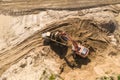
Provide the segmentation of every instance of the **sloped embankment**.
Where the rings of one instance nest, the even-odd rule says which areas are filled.
[[[27,65],[34,66],[31,68],[42,65],[43,66],[39,67],[34,71],[32,71],[37,73],[37,72],[41,71],[41,68],[46,67],[43,71],[43,74],[46,68],[54,69],[53,72],[57,70],[57,74],[61,75],[65,80],[77,78],[82,79],[86,79],[87,77],[86,76],[92,80],[97,76],[101,76],[106,74],[108,75],[115,74],[119,74],[119,59],[119,44],[120,40],[119,33],[119,25],[117,21],[116,23],[115,17],[119,14],[119,10],[115,9],[114,10],[112,6],[112,9],[107,7],[108,8],[97,9],[96,7],[96,9],[92,11],[92,9],[83,10],[76,12],[71,12],[71,14],[63,15],[65,16],[56,17],[58,14],[55,15],[55,18],[52,17],[52,18],[57,20],[51,23],[50,23],[43,28],[45,29],[40,29],[39,31],[35,33],[31,36],[14,47],[0,54],[0,75],[2,76],[2,80],[5,77],[9,79],[15,79],[13,80],[20,79],[24,76],[22,72],[22,70],[24,74],[24,69],[26,70],[25,72],[28,73],[30,68],[26,69]],[[81,44],[89,48],[90,50],[90,55],[86,58],[84,59],[78,56],[74,56],[72,53],[71,49],[65,46],[60,45],[53,42],[47,45],[43,45],[44,40],[41,37],[41,33],[49,31],[55,31],[57,30],[61,30],[66,31],[70,36],[71,34],[72,38]],[[15,66],[13,65],[20,62],[23,58],[25,59],[25,63],[24,65],[24,60],[22,64],[22,65]],[[33,60],[30,63],[28,59],[28,64],[26,63],[26,59],[30,58],[28,57],[31,56]],[[13,77],[10,78],[6,76],[10,76],[13,72]],[[39,79],[39,72],[37,75],[37,79]],[[61,14],[67,13],[69,12],[65,11]],[[33,55],[28,55],[33,52],[34,53]],[[60,14],[59,11],[55,11],[55,12]],[[29,80],[29,76],[26,78]],[[25,76],[23,80],[26,80]],[[72,15],[73,16],[68,16],[68,15]],[[52,60],[54,61],[52,63],[51,59]],[[49,64],[53,64],[52,66]],[[40,59],[45,58],[42,60]],[[56,68],[52,67],[55,66]],[[31,71],[30,74],[32,74]],[[17,75],[16,75],[14,74],[19,74]],[[62,18],[65,17],[64,19]],[[41,64],[46,64],[44,65]],[[58,64],[57,66],[55,65]],[[52,14],[52,10],[51,13]]]
[[[92,58],[93,54],[94,56],[94,57],[98,55],[102,55],[103,56],[111,52],[111,47],[110,38],[107,36],[113,33],[117,27],[115,22],[110,20],[110,21],[103,23],[99,23],[95,21],[88,19],[82,19],[78,17],[74,18],[69,18],[65,20],[60,21],[53,23],[52,24],[47,26],[43,29],[33,35],[15,47],[5,52],[0,54],[0,72],[1,74],[8,68],[12,65],[20,60],[21,58],[32,50],[35,49],[39,50],[41,46],[43,46],[42,42],[43,42],[42,38],[41,37],[41,33],[44,32],[50,31],[61,30],[66,31],[70,36],[71,34],[72,38],[81,44],[89,48],[90,50],[90,57],[86,60],[88,60],[88,62],[84,59],[79,58],[81,57],[75,56],[77,57],[72,57],[71,53],[72,53],[70,49],[65,47],[66,46],[61,46],[53,42],[52,41],[50,45],[51,49],[55,52],[55,54],[51,53],[49,53],[50,55],[48,56],[54,56],[55,59],[59,57],[55,57],[56,54],[60,56],[60,58],[63,58],[66,62],[67,60],[66,64],[63,60],[61,63],[61,60],[59,61],[62,67],[62,68],[67,67],[62,65],[68,65],[68,67],[75,68],[80,67],[84,62],[86,63],[90,63],[89,58],[93,59]],[[104,53],[108,50],[109,50],[106,54]],[[97,59],[96,61],[98,61]],[[82,60],[83,62],[81,62]],[[104,59],[103,60],[104,62]],[[64,74],[64,71],[63,72]]]

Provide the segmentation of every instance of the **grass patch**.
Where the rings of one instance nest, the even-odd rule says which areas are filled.
[[[120,74],[117,76],[118,80],[120,80]]]
[[[50,80],[55,80],[55,75],[52,74],[49,79]]]
[[[97,80],[113,80],[115,79],[111,76],[103,76],[96,79]]]

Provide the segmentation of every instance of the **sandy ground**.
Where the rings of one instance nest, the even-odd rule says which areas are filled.
[[[61,80],[60,76],[65,80],[94,80],[102,76],[111,76],[116,80],[118,74],[120,74],[120,52],[119,54],[120,46],[120,27],[119,29],[120,21],[120,16],[119,12],[120,10],[120,6],[118,3],[117,5],[113,5],[101,7],[87,9],[72,11],[64,10],[58,11],[60,10],[51,10],[41,11],[36,14],[23,15],[24,14],[18,16],[16,15],[14,16],[10,16],[0,15],[0,33],[1,31],[0,38],[0,72],[0,80],[40,80],[38,79],[45,80],[49,80],[49,77],[53,74],[58,78],[55,80]],[[58,29],[66,31],[69,34],[76,40],[82,44],[90,49],[90,53],[89,57],[84,59],[78,56],[74,57],[71,54],[71,49],[67,49],[66,47],[62,46],[58,46],[53,42],[52,41],[50,45],[44,46],[43,45],[43,41],[44,41],[41,37],[42,32],[59,30]],[[26,12],[22,12],[24,13],[26,14]]]
[[[14,0],[6,1],[2,0],[0,3],[1,4],[0,7],[3,7],[1,8],[0,9],[3,10],[11,10],[15,11],[13,10],[18,11],[16,10],[19,9],[18,12],[19,10],[23,10],[27,9],[26,10],[30,9],[34,10],[37,9],[35,10],[39,9],[43,10],[48,9],[75,9],[73,10],[77,9],[81,9],[85,8],[94,7],[106,5],[115,4],[119,4],[120,2],[119,0],[105,0],[107,1],[103,0],[99,0],[101,1],[95,0],[90,0],[92,1],[86,0],[73,0],[75,1],[71,0],[58,0],[60,1],[54,0],[25,0],[27,1],[21,0]]]

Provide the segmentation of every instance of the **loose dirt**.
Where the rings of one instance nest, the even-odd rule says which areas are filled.
[[[53,42],[50,42],[50,44],[46,46],[50,46],[50,48],[55,52],[49,53],[49,56],[53,56],[54,60],[55,58],[60,65],[60,72],[59,72],[64,78],[64,74],[67,74],[69,71],[74,69],[75,71],[80,69],[81,70],[85,70],[94,73],[92,67],[98,64],[99,61],[99,64],[103,64],[106,59],[106,55],[112,55],[112,53],[110,52],[113,52],[113,56],[115,51],[118,51],[112,47],[112,45],[110,42],[110,37],[109,39],[108,35],[113,34],[117,26],[115,22],[110,20],[111,21],[106,22],[101,24],[89,19],[82,19],[78,17],[74,18],[69,18],[65,20],[60,21],[53,23],[50,25],[46,26],[46,28],[36,33],[32,36],[27,39],[12,49],[0,54],[0,65],[1,63],[0,69],[1,67],[0,73],[2,74],[5,70],[18,61],[25,55],[33,49],[40,49],[40,46],[42,46],[45,44],[41,44],[45,41],[41,38],[41,33],[43,32],[61,30],[65,31],[70,35],[71,35],[73,39],[80,43],[80,44],[85,46],[89,48],[90,49],[90,53],[88,57],[84,59],[78,56],[73,54],[71,49],[65,46],[60,45]],[[119,53],[115,53],[117,56],[118,54]],[[87,65],[85,66],[82,65]],[[96,71],[96,66],[95,69]],[[70,72],[69,75],[71,74]]]
[[[50,70],[53,70],[51,72],[56,74],[62,77],[63,79],[68,80],[94,80],[98,77],[103,76],[110,76],[112,75],[116,79],[116,75],[120,74],[120,64],[119,66],[120,56],[120,35],[119,33],[120,29],[119,24],[120,26],[119,19],[119,9],[113,9],[120,6],[114,5],[116,6],[111,6],[104,8],[100,9],[96,8],[92,10],[92,9],[81,10],[77,12],[71,12],[71,14],[67,14],[71,11],[62,11],[64,12],[56,11],[50,11],[46,12],[52,14],[48,16],[48,17],[52,15],[52,19],[56,19],[51,22],[47,24],[44,24],[44,27],[39,29],[33,34],[29,37],[13,47],[6,50],[0,53],[0,75],[2,80],[4,80],[8,77],[8,80],[15,79],[13,80],[21,79],[23,75],[23,80],[29,80],[29,75],[28,75],[26,79],[23,74],[22,76],[22,70],[23,72],[24,73],[29,74],[35,73],[36,74],[33,75],[37,75],[37,78],[39,80],[39,75],[37,74],[35,72],[38,72],[42,77],[43,80],[49,80],[44,77],[44,69],[45,71],[45,69],[49,72],[51,71],[46,69],[52,69]],[[56,31],[58,30],[62,30],[69,34],[73,39],[82,45],[87,47],[90,51],[89,56],[86,58],[81,58],[80,56],[76,55],[72,52],[71,47],[67,47],[56,43],[51,41],[49,43],[45,40],[41,38],[41,34],[48,31],[53,32],[51,31]],[[11,73],[14,72],[13,76],[11,78],[10,75]],[[46,73],[46,76],[49,75],[52,73]],[[29,57],[31,58],[30,62],[28,61]],[[29,54],[33,52],[32,56]],[[32,71],[34,71],[30,73],[29,69]],[[42,69],[43,73],[38,71],[41,71],[42,68],[43,70]],[[15,33],[11,33],[12,36]],[[67,13],[66,14],[63,15],[63,13]],[[34,70],[37,66],[38,68]],[[33,79],[37,79],[35,78],[31,77]],[[55,15],[52,13],[56,13]],[[17,76],[18,78],[14,77]],[[62,15],[59,14],[62,13]],[[3,24],[3,22],[0,23]],[[16,65],[18,66],[13,66]],[[32,70],[31,68],[32,65]],[[9,74],[7,73],[10,72]]]

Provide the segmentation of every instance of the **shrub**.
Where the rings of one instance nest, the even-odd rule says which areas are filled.
[[[55,80],[55,75],[52,74],[49,79],[50,80]]]
[[[119,79],[117,80],[120,80],[120,75],[119,74],[117,78]]]

